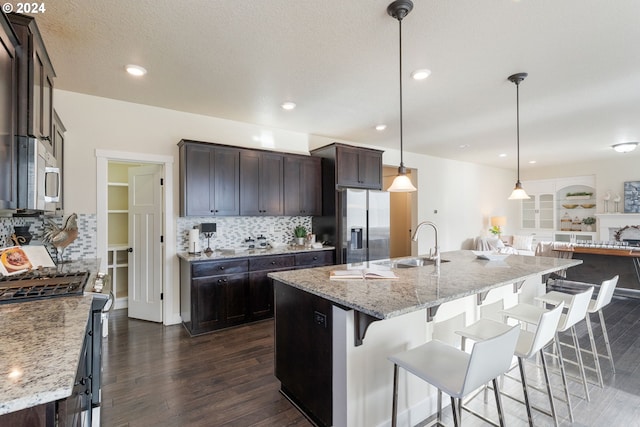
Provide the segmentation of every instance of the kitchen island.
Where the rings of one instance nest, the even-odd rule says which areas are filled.
[[[510,255],[503,261],[478,260],[471,250],[442,253],[443,261],[438,275],[433,265],[399,269],[402,260],[375,261],[364,265],[341,265],[268,274],[275,282],[275,374],[281,382],[281,391],[317,425],[350,426],[374,426],[387,424],[391,417],[392,365],[386,360],[389,355],[417,346],[431,339],[433,319],[440,306],[447,305],[446,313],[457,307],[462,311],[469,311],[467,307],[481,301],[493,289],[512,294],[526,281],[542,287],[541,276],[580,264],[582,260]],[[399,421],[415,424],[435,412],[435,392],[414,379],[403,375],[400,380]],[[333,270],[364,267],[375,268],[392,268],[398,279],[367,279],[329,280],[329,273]]]

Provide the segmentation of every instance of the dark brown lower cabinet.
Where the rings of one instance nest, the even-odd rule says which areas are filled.
[[[188,261],[180,259],[181,291],[181,315],[183,323],[192,336],[220,329],[273,317],[274,307],[273,282],[268,276],[270,272],[334,264],[334,251],[328,250],[289,254],[243,257],[220,260]]]
[[[244,322],[247,316],[247,312],[245,307],[247,274],[234,274],[199,278],[193,278],[192,283],[193,292],[195,297],[193,301],[194,305],[192,327],[194,333],[222,328]]]

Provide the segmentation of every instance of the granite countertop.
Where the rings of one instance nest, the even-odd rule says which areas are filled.
[[[186,261],[191,262],[211,260],[220,260],[236,258],[243,258],[257,256],[267,256],[288,254],[303,253],[317,251],[322,251],[333,250],[336,248],[332,246],[324,246],[320,248],[313,248],[296,245],[288,245],[282,247],[274,248],[270,247],[266,249],[252,249],[236,253],[224,252],[216,249],[212,253],[208,255],[203,252],[199,254],[194,255],[187,252],[178,252],[178,257]]]
[[[70,396],[73,388],[88,320],[91,312],[93,295],[83,295],[48,299],[0,305],[0,415],[64,398]]]
[[[329,280],[329,273],[333,270],[370,267],[377,268],[391,268],[394,260],[373,261],[365,264],[331,266],[269,273],[268,276],[283,283],[322,297],[330,301],[367,314],[379,319],[390,318],[421,309],[438,306],[446,302],[487,291],[494,288],[522,281],[541,274],[546,274],[581,264],[583,260],[532,256],[510,255],[503,261],[489,261],[477,259],[472,251],[462,250],[442,253],[442,259],[451,262],[442,262],[439,275],[435,275],[435,265],[410,268],[392,268],[398,279],[357,279]]]

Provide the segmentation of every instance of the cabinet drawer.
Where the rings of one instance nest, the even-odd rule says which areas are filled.
[[[333,251],[316,251],[308,253],[300,253],[295,255],[296,262],[296,266],[318,266],[331,265],[334,263],[333,256]]]
[[[284,268],[289,267],[293,267],[295,264],[295,260],[294,256],[290,255],[286,255],[282,256],[270,256],[250,258],[249,261],[249,267],[250,271],[271,270]]]
[[[192,268],[192,277],[198,277],[211,276],[223,274],[227,274],[247,272],[248,270],[248,259],[242,259],[240,260],[218,261],[212,262],[208,261],[193,263]]]

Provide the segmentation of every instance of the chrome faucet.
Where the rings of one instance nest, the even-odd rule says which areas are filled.
[[[427,225],[431,226],[434,230],[435,238],[435,250],[432,254],[432,249],[429,250],[429,259],[435,261],[436,270],[439,271],[441,259],[438,243],[438,231],[437,227],[434,222],[428,221],[422,221],[417,227],[412,237],[413,241],[417,242],[417,238],[418,234],[423,227]]]

